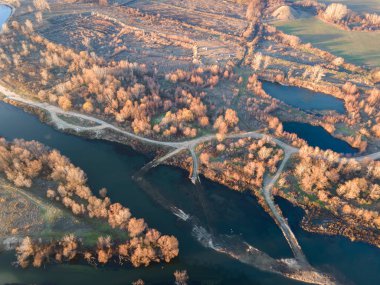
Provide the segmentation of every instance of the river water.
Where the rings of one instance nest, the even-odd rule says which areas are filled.
[[[13,282],[62,284],[128,284],[139,277],[157,284],[168,282],[175,269],[188,269],[190,275],[193,280],[202,280],[224,284],[256,284],[280,284],[296,284],[277,275],[262,272],[202,246],[192,237],[190,228],[170,212],[163,208],[133,181],[132,176],[148,162],[149,158],[123,145],[101,141],[89,140],[59,132],[48,126],[43,124],[35,117],[5,103],[0,103],[0,135],[9,140],[16,138],[40,141],[46,145],[59,150],[87,173],[90,187],[96,190],[106,187],[112,201],[117,201],[129,207],[136,217],[144,217],[148,224],[164,233],[172,234],[178,237],[180,245],[180,257],[169,265],[163,264],[142,269],[135,269],[110,267],[94,269],[86,265],[62,265],[50,266],[46,269],[35,269],[21,270],[10,265],[14,258],[13,254],[0,253],[0,284]],[[190,181],[186,172],[173,168],[161,166],[145,175],[149,183],[154,184],[154,188],[173,204],[205,221],[204,226],[218,233],[238,236],[274,257],[291,257],[291,253],[280,231],[269,216],[260,207],[255,200],[205,180],[203,181],[201,197],[198,190]]]
[[[0,283],[69,284],[126,284],[141,277],[153,284],[167,284],[174,270],[186,268],[196,285],[203,281],[212,284],[300,284],[275,274],[263,272],[202,246],[194,239],[188,226],[164,208],[131,178],[150,158],[136,152],[126,146],[114,143],[86,139],[58,132],[51,127],[43,124],[35,117],[17,108],[0,102],[0,135],[8,139],[21,138],[28,140],[37,140],[51,147],[59,150],[88,174],[88,182],[92,189],[108,188],[111,199],[128,206],[136,216],[145,218],[149,225],[165,233],[177,235],[180,243],[180,257],[170,264],[162,264],[140,269],[121,268],[110,266],[95,269],[89,266],[77,264],[65,265],[51,265],[44,269],[32,269],[22,270],[10,265],[14,259],[14,252],[0,254]],[[214,233],[230,235],[246,241],[257,248],[276,258],[290,258],[291,253],[280,231],[269,216],[260,207],[254,199],[226,188],[202,178],[202,188],[198,189],[189,181],[187,173],[175,168],[161,166],[152,170],[145,176],[154,189],[174,205],[204,221],[204,225]],[[311,264],[344,280],[352,280],[353,284],[372,284],[380,278],[380,250],[362,243],[353,243],[344,238],[323,236],[307,233],[300,229],[298,225],[301,213],[297,209],[282,201],[285,216],[288,217],[304,251]]]
[[[50,265],[42,269],[29,269],[23,270],[10,265],[15,260],[13,252],[1,252],[0,257],[0,284],[128,284],[141,277],[149,284],[172,284],[172,273],[178,269],[187,269],[193,284],[301,284],[276,274],[264,272],[201,245],[192,235],[190,227],[161,205],[158,194],[173,205],[198,218],[206,229],[214,234],[230,236],[230,240],[243,240],[275,258],[290,258],[292,254],[280,231],[271,218],[261,208],[253,198],[233,191],[202,178],[202,185],[199,189],[189,182],[188,173],[175,168],[160,166],[145,175],[147,187],[139,185],[131,178],[150,158],[136,152],[124,145],[97,140],[90,140],[58,132],[51,127],[43,124],[34,116],[0,101],[0,135],[9,140],[16,138],[40,141],[46,145],[59,150],[87,173],[89,186],[95,190],[106,187],[113,202],[117,201],[129,207],[135,216],[145,218],[148,224],[164,233],[176,235],[180,244],[180,256],[169,264],[162,264],[136,269],[125,267],[110,266],[94,268],[84,264]],[[321,236],[304,232],[298,225],[302,212],[281,199],[280,204],[311,264],[325,272],[332,273],[346,284],[376,284],[380,279],[380,250],[362,243],[353,243],[344,238]],[[0,14],[10,11],[0,5]]]

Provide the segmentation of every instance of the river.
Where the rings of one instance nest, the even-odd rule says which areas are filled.
[[[23,270],[10,265],[15,260],[14,252],[1,252],[0,257],[0,284],[128,284],[141,277],[149,284],[173,284],[173,272],[178,269],[187,269],[193,284],[301,284],[276,274],[264,272],[203,246],[193,237],[190,227],[163,207],[152,191],[191,215],[196,216],[208,231],[218,235],[226,235],[226,240],[245,241],[275,258],[290,258],[292,254],[279,229],[253,198],[233,191],[202,178],[202,186],[198,188],[189,181],[187,172],[171,167],[160,166],[145,175],[150,190],[136,183],[131,177],[151,159],[123,145],[99,140],[90,140],[58,132],[51,127],[43,124],[34,116],[0,101],[0,135],[9,140],[16,138],[23,138],[27,140],[38,140],[46,145],[59,150],[87,173],[89,186],[95,190],[106,187],[112,201],[121,203],[129,207],[135,216],[144,217],[148,224],[164,233],[176,235],[180,244],[180,256],[171,263],[135,269],[123,267],[111,266],[94,268],[84,264],[49,265],[45,268]],[[280,201],[285,215],[289,220],[310,263],[314,266],[337,276],[347,284],[375,284],[380,278],[380,250],[362,243],[353,243],[344,238],[321,236],[304,232],[298,225],[301,212],[284,201]],[[0,14],[10,11],[0,5]]]
[[[150,158],[136,152],[124,145],[96,140],[89,140],[59,132],[48,126],[43,124],[35,117],[5,103],[0,102],[0,135],[9,140],[16,138],[40,141],[46,145],[59,150],[87,173],[90,187],[97,190],[105,186],[112,201],[117,201],[129,207],[136,217],[144,217],[148,224],[164,233],[176,235],[179,240],[180,246],[180,257],[170,264],[162,264],[140,269],[109,267],[95,269],[87,265],[52,265],[45,269],[31,269],[23,270],[12,266],[11,262],[15,260],[14,253],[0,253],[0,283],[69,284],[127,284],[139,278],[154,284],[168,283],[172,279],[172,273],[177,269],[187,269],[193,281],[207,280],[219,284],[298,284],[278,275],[263,272],[202,246],[193,237],[189,227],[170,212],[164,209],[131,178]],[[198,189],[188,180],[188,173],[175,168],[161,166],[146,174],[148,182],[154,184],[154,188],[173,204],[202,220],[207,220],[204,225],[219,234],[236,235],[274,257],[291,257],[291,252],[280,231],[271,218],[261,208],[255,200],[203,179],[203,197],[199,195]]]
[[[195,283],[205,281],[215,284],[300,284],[275,274],[263,272],[200,245],[194,238],[189,227],[165,209],[131,178],[150,158],[136,152],[124,145],[97,140],[90,140],[58,132],[51,127],[43,124],[35,117],[17,108],[0,102],[0,135],[10,140],[14,138],[34,139],[59,150],[88,174],[88,181],[92,189],[108,188],[111,199],[128,206],[136,216],[145,218],[149,225],[158,229],[162,232],[176,235],[180,243],[180,257],[170,264],[162,264],[140,269],[121,268],[110,266],[95,269],[87,265],[74,264],[68,265],[51,265],[44,269],[31,269],[23,270],[10,265],[14,258],[14,253],[1,253],[0,258],[0,283],[69,284],[126,284],[141,277],[152,284],[168,283],[175,269],[187,269],[191,278]],[[148,182],[171,203],[204,221],[204,225],[214,233],[232,235],[237,239],[242,239],[273,257],[290,258],[291,252],[279,229],[253,198],[238,193],[202,178],[202,188],[198,189],[189,181],[187,173],[173,167],[161,166],[150,171],[146,176]],[[344,238],[323,236],[307,233],[299,228],[298,223],[301,214],[297,208],[291,207],[288,203],[282,202],[285,216],[289,218],[292,226],[308,259],[312,265],[342,278],[352,280],[354,284],[372,284],[380,278],[380,258],[380,250],[362,243],[353,243]]]

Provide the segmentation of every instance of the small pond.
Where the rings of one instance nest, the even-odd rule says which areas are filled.
[[[286,86],[275,83],[264,81],[263,86],[264,90],[271,96],[289,105],[294,107],[299,108],[305,111],[325,111],[332,110],[338,112],[336,113],[344,114],[345,110],[343,101],[336,98],[332,96],[322,93],[318,92],[314,92],[308,89],[291,86]]]
[[[336,152],[344,154],[354,154],[358,152],[358,149],[352,147],[346,142],[342,140],[336,138],[329,134],[326,130],[319,126],[314,126],[306,123],[294,122],[283,122],[284,131],[297,134],[297,136],[307,141],[309,145],[314,147],[318,147],[323,150],[327,150],[330,149]]]

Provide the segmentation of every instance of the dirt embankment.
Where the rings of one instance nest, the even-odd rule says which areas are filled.
[[[286,6],[284,5],[275,10],[272,14],[272,17],[278,20],[293,20],[299,17],[299,13],[293,8],[289,6]]]
[[[311,232],[320,234],[333,235],[339,235],[344,236],[348,238],[352,241],[360,241],[368,243],[376,246],[380,248],[380,234],[379,230],[370,229],[362,226],[360,223],[352,219],[350,220],[344,220],[339,217],[334,215],[330,212],[324,211],[318,208],[309,208],[305,216],[302,220],[301,225],[304,230]]]

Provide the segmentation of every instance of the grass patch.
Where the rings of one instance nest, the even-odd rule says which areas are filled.
[[[318,2],[321,2],[326,4],[337,3],[341,3],[348,6],[350,9],[356,12],[361,13],[367,13],[365,12],[372,13],[380,13],[380,1],[378,0],[321,0]]]
[[[344,134],[342,135],[348,136],[352,136],[356,135],[357,132],[358,131],[353,128],[351,128],[344,124],[336,124],[336,129],[335,133]]]
[[[82,239],[86,246],[91,246],[95,245],[99,236],[105,236],[110,235],[113,240],[118,240],[125,241],[128,237],[128,233],[119,229],[113,229],[105,219],[97,219],[84,216],[76,216],[72,214],[70,210],[66,208],[58,202],[52,201],[43,196],[42,185],[34,185],[29,189],[18,188],[12,185],[0,176],[0,201],[3,199],[0,205],[0,218],[2,219],[3,229],[0,229],[0,239],[10,235],[10,229],[18,229],[17,236],[30,236],[34,238],[42,238],[43,240],[60,239],[65,235],[71,233]],[[8,207],[2,208],[2,203],[6,203]]]
[[[334,26],[325,23],[315,17],[310,18],[294,20],[283,22],[278,22],[274,23],[275,26],[286,33],[295,35],[300,37],[304,43],[310,42],[316,47],[326,50],[337,56],[340,56],[344,58],[349,62],[360,65],[364,64],[372,66],[380,66],[380,55],[379,51],[380,41],[380,32],[371,32],[347,31],[341,30]]]

